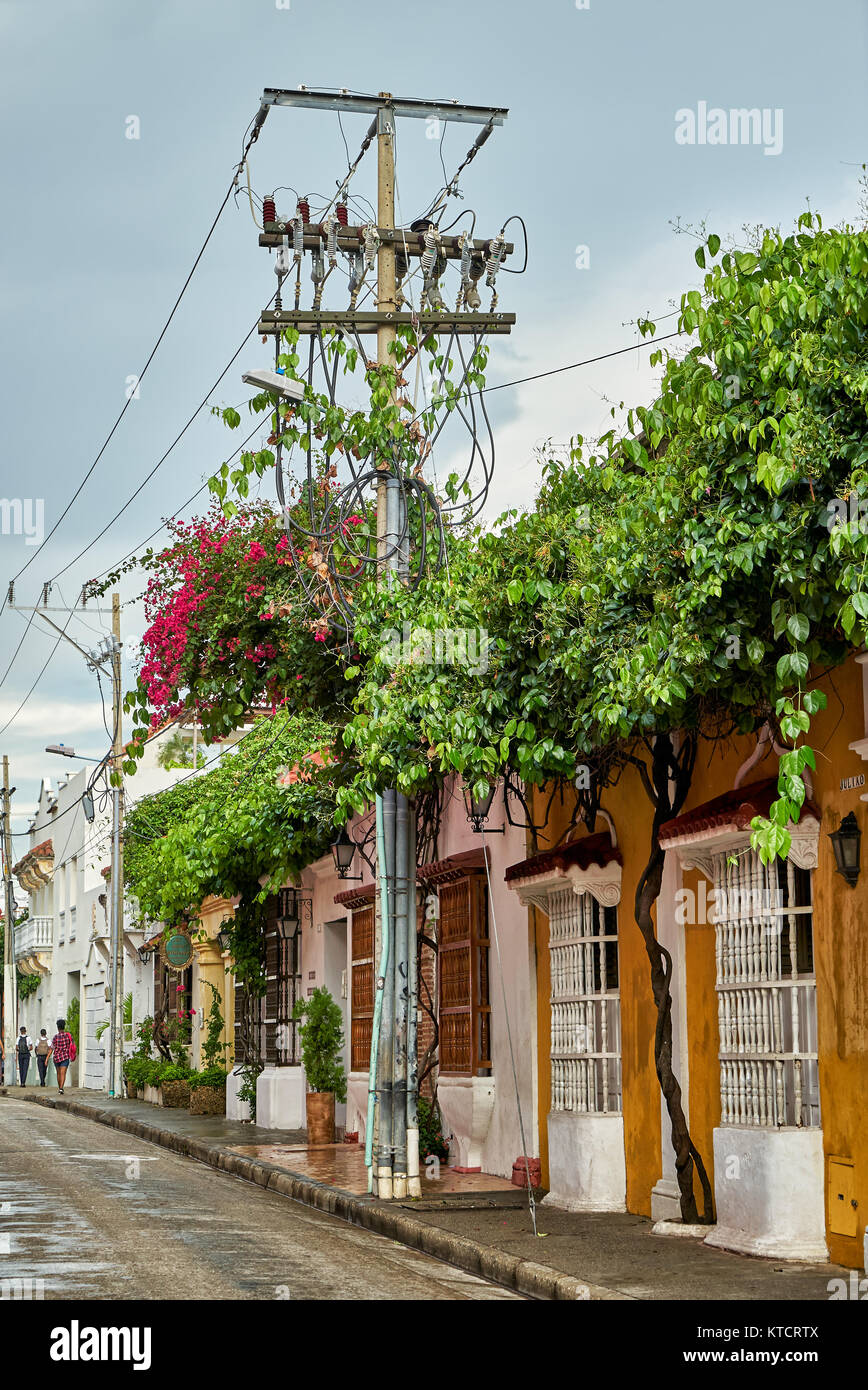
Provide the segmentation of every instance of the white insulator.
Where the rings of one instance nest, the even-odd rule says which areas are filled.
[[[288,243],[285,237],[283,243],[279,246],[276,253],[274,269],[276,275],[281,279],[288,274],[290,267],[290,255]]]
[[[337,260],[338,240],[338,235],[339,223],[335,217],[330,217],[326,224],[326,248],[330,266],[334,266]]]
[[[303,219],[299,216],[291,220],[290,225],[292,229],[294,260],[297,264],[300,261],[303,254],[304,247],[303,243],[304,229]]]
[[[364,247],[365,267],[366,271],[373,269],[376,256],[380,246],[380,239],[376,226],[372,223],[368,223],[364,229]]]
[[[493,289],[496,276],[501,264],[505,242],[504,237],[499,233],[490,243],[488,256],[486,262],[486,286]]]
[[[421,267],[426,280],[430,277],[436,265],[439,246],[439,234],[436,228],[431,227],[425,232],[425,250],[421,258]]]

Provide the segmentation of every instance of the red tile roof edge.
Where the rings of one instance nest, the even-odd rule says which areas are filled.
[[[593,864],[603,867],[610,862],[623,863],[621,851],[611,843],[611,837],[608,830],[600,833],[583,837],[548,851],[542,852],[526,860],[507,867],[504,877],[507,882],[530,877],[537,877],[556,869],[563,871],[574,866],[584,870]]]
[[[771,804],[778,797],[778,782],[775,776],[724,793],[664,823],[657,834],[661,844],[691,833],[700,834],[708,831],[730,827],[737,831],[747,831],[754,816],[767,815]],[[820,809],[813,800],[805,799],[798,820],[809,814],[819,821],[821,817]]]

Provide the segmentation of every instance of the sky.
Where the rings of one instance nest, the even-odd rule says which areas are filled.
[[[150,481],[130,500],[200,403],[241,406],[248,396],[240,370],[271,358],[256,336],[222,379],[218,378],[275,290],[270,254],[260,248],[246,195],[230,200],[152,363],[110,442],[66,515],[64,510],[99,452],[182,287],[231,180],[263,88],[327,88],[508,107],[509,114],[462,177],[463,208],[477,212],[477,235],[492,236],[514,212],[528,224],[527,272],[499,279],[500,307],[518,315],[512,336],[493,339],[488,384],[511,381],[636,344],[635,318],[649,314],[669,333],[681,293],[702,283],[694,258],[697,226],[743,243],[745,225],[790,226],[808,204],[833,223],[857,216],[860,167],[868,158],[868,0],[731,0],[725,7],[688,0],[503,0],[496,6],[445,0],[434,6],[383,0],[65,0],[0,0],[0,89],[7,193],[0,272],[0,396],[3,424],[1,497],[23,505],[0,513],[0,587],[16,576],[15,604],[34,605],[51,579],[50,605],[69,607],[87,580],[109,569],[172,516],[202,512],[182,505],[239,443],[205,407]],[[9,669],[29,616],[7,606],[0,616],[0,751],[11,759],[18,858],[41,780],[78,767],[42,751],[58,741],[101,755],[107,744],[95,679],[81,654],[33,620]],[[647,402],[659,377],[643,349],[488,395],[498,455],[487,516],[531,504],[539,481],[538,448],[606,430],[612,406]],[[336,114],[280,107],[271,111],[250,159],[251,186],[260,196],[281,185],[330,196],[348,164]],[[441,144],[421,120],[397,125],[398,217],[409,224],[443,184],[440,154],[451,177],[477,132],[469,125],[448,123]],[[143,630],[140,574],[121,580],[126,684],[133,685],[136,642]],[[71,618],[68,634],[90,649],[109,625],[108,615],[90,611]],[[743,144],[728,112],[746,107],[766,114]],[[376,198],[373,151],[352,180],[358,195]],[[342,120],[354,157],[371,117],[352,113]]]

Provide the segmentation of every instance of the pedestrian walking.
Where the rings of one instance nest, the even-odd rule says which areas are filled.
[[[30,1063],[30,1059],[33,1049],[33,1044],[27,1032],[26,1027],[22,1025],[16,1042],[16,1052],[18,1063],[20,1083],[21,1088],[25,1086]]]
[[[56,1023],[57,1031],[52,1041],[49,1055],[53,1058],[56,1070],[59,1094],[63,1095],[67,1071],[70,1062],[76,1059],[76,1045],[70,1033],[66,1031],[66,1019],[58,1019]]]
[[[40,1078],[39,1083],[41,1087],[45,1087],[46,1083],[46,1075],[49,1057],[51,1053],[51,1045],[48,1040],[46,1029],[42,1028],[35,1049],[37,1064]]]

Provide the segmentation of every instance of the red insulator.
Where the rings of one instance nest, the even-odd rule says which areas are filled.
[[[263,200],[263,221],[265,224],[270,223],[275,223],[277,220],[275,200],[273,196],[266,196]]]
[[[342,226],[348,226],[348,209],[346,203],[338,203],[336,206],[336,215],[338,223]]]
[[[297,203],[297,211],[303,222],[307,225],[310,221],[310,205],[308,199],[304,198],[300,198]]]

